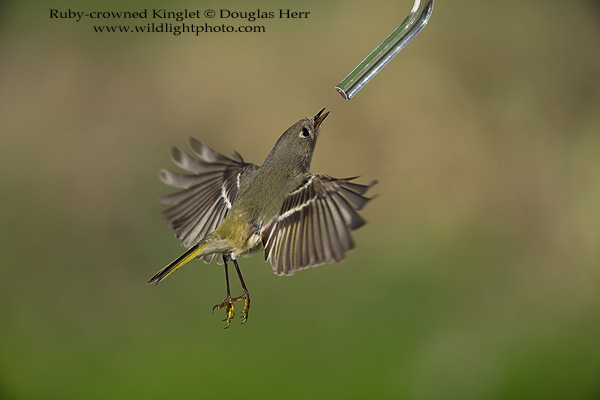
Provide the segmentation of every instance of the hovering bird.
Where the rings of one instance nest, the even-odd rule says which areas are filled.
[[[354,178],[337,179],[326,175],[310,172],[310,165],[321,125],[329,113],[322,109],[314,117],[301,119],[282,134],[261,166],[245,162],[238,152],[232,151],[232,158],[226,157],[195,139],[191,138],[191,146],[195,154],[191,155],[175,146],[172,150],[172,159],[177,166],[190,173],[186,174],[164,170],[160,170],[160,178],[167,185],[182,189],[161,199],[161,203],[170,207],[162,215],[185,247],[189,248],[185,253],[154,275],[148,282],[156,284],[195,258],[201,258],[208,263],[216,256],[218,264],[225,264],[226,296],[222,302],[214,306],[212,310],[225,308],[226,329],[235,315],[234,302],[244,300],[243,323],[247,321],[251,299],[238,264],[238,258],[263,250],[277,275],[291,275],[297,270],[330,262],[339,262],[354,245],[349,232],[360,227],[366,222],[357,212],[371,199],[363,196],[376,181],[368,185],[353,183]],[[228,270],[229,260],[235,265],[243,292],[240,296],[231,297]]]

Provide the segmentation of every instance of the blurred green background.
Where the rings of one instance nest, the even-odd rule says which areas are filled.
[[[333,87],[405,18],[413,2],[306,1],[285,5],[266,0],[218,2],[3,2],[0,20],[1,249],[0,310],[0,397],[7,399],[229,398],[578,399],[597,399],[600,395],[600,134],[600,8],[596,1],[438,1],[428,27],[351,102],[342,101]],[[313,170],[339,177],[362,175],[362,181],[380,180],[373,192],[380,195],[362,212],[369,223],[353,235],[358,245],[345,262],[303,271],[290,278],[276,277],[260,255],[241,263],[253,302],[248,324],[223,330],[222,314],[211,316],[210,308],[224,297],[223,268],[196,261],[155,288],[144,282],[184,250],[160,218],[159,197],[172,191],[157,180],[158,169],[173,166],[168,156],[171,145],[186,147],[192,135],[222,152],[237,149],[249,161],[260,164],[281,132],[300,118],[313,115],[324,106],[330,109],[313,162]],[[307,20],[213,20],[214,24],[265,25],[266,33],[185,35],[92,33],[93,21],[50,20],[48,10],[134,10],[142,8],[276,10],[282,7],[311,12]],[[95,21],[99,24],[128,24],[120,21]]]

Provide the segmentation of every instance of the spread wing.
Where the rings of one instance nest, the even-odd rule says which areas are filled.
[[[271,263],[276,274],[281,275],[291,275],[297,270],[330,262],[342,261],[345,253],[355,246],[349,232],[360,227],[366,222],[357,212],[371,199],[363,196],[376,181],[367,186],[350,182],[356,178],[339,179],[319,174],[310,174],[304,180],[301,185],[287,196],[277,217],[262,230],[262,241],[265,248],[265,259]]]
[[[256,165],[244,162],[243,158],[236,152],[232,152],[233,158],[226,157],[193,138],[189,139],[195,155],[189,154],[177,147],[173,147],[171,155],[174,162],[180,168],[191,173],[188,174],[164,170],[160,170],[160,179],[167,185],[183,189],[178,192],[162,197],[160,203],[171,207],[161,214],[171,228],[175,230],[177,236],[185,247],[190,247],[218,227],[227,214],[236,198],[241,183],[259,168]],[[209,263],[213,256],[208,256],[203,259]]]

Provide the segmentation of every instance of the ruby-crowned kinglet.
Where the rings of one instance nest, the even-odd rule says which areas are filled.
[[[160,171],[160,178],[166,184],[183,190],[162,198],[160,203],[170,206],[162,215],[188,250],[147,281],[156,284],[194,258],[202,258],[209,263],[215,254],[217,262],[225,265],[227,292],[226,299],[212,309],[225,308],[227,328],[234,315],[234,301],[245,300],[243,323],[247,320],[250,303],[250,297],[237,262],[238,257],[265,249],[265,259],[271,263],[275,274],[290,275],[297,270],[330,262],[339,262],[354,245],[349,232],[366,223],[357,213],[370,199],[363,195],[376,181],[367,186],[350,182],[355,178],[339,179],[309,171],[321,124],[329,113],[322,109],[316,116],[298,121],[282,134],[261,166],[245,162],[237,152],[232,152],[233,158],[226,157],[193,138],[191,144],[195,157],[176,147],[172,151],[172,158],[176,165],[191,173],[185,174],[164,170]],[[233,260],[244,294],[234,298],[230,295],[227,263]]]

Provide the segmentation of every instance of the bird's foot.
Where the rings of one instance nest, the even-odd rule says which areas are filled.
[[[250,297],[248,291],[244,291],[242,295],[235,298],[234,301],[237,301],[244,300],[245,303],[243,312],[242,317],[243,319],[242,324],[246,323],[248,316],[250,305]]]
[[[248,292],[244,292],[244,294],[240,296],[233,298],[229,295],[219,304],[213,306],[212,311],[214,315],[215,309],[220,310],[221,308],[225,308],[226,316],[224,320],[227,324],[226,329],[230,327],[230,323],[233,319],[235,314],[234,307],[234,302],[244,300],[245,304],[243,313],[242,317],[243,319],[242,324],[246,322],[248,317],[248,313],[250,306],[250,298]]]
[[[234,307],[234,301],[235,301],[230,295],[226,295],[228,296],[219,304],[215,305],[212,309],[212,313],[214,314],[215,309],[220,310],[221,308],[225,308],[226,313],[226,317],[223,321],[227,321],[227,326],[224,328],[227,329],[230,325],[230,323],[233,318],[235,314]]]

